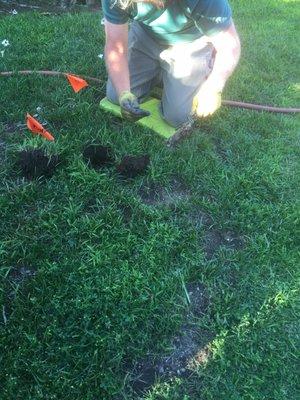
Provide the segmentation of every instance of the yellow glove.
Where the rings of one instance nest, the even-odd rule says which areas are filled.
[[[204,82],[200,89],[196,95],[193,100],[192,109],[192,113],[199,117],[206,117],[213,114],[221,105],[222,100],[221,97],[222,92],[218,90],[211,85]]]
[[[124,91],[120,94],[119,98],[119,102],[121,109],[121,111],[122,117],[132,121],[136,121],[143,117],[151,115],[150,114],[150,112],[140,108],[138,101],[136,96],[129,91]]]

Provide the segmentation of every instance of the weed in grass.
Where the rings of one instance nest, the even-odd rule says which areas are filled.
[[[124,156],[121,162],[117,168],[119,174],[125,178],[133,178],[145,172],[149,165],[150,161],[150,156],[148,155],[136,156],[126,155],[128,156]]]
[[[22,173],[24,177],[30,180],[37,178],[50,178],[54,174],[55,170],[60,163],[60,157],[57,155],[47,156],[42,149],[35,149],[33,150],[26,150],[19,152],[19,156],[18,163]]]
[[[112,165],[114,161],[114,158],[112,154],[112,150],[110,147],[94,144],[89,144],[84,147],[83,152],[83,157],[87,164],[96,169],[106,166]]]

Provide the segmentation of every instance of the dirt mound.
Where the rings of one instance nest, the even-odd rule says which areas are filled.
[[[18,164],[24,177],[30,180],[43,177],[44,178],[50,178],[54,174],[55,170],[60,163],[60,159],[58,155],[47,156],[42,149],[35,149],[33,150],[26,150],[19,152]]]
[[[124,156],[120,164],[117,168],[117,170],[119,174],[126,178],[133,178],[145,172],[150,162],[150,156],[148,155],[136,156],[126,155],[128,156]]]

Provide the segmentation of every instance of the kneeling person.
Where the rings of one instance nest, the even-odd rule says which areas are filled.
[[[109,78],[107,84],[107,96],[110,101],[121,106],[122,114],[129,119],[136,120],[149,114],[138,105],[148,95],[154,86],[163,85],[160,114],[170,125],[177,127],[186,122],[191,114],[203,117],[213,114],[221,105],[221,94],[226,82],[236,67],[240,54],[240,42],[232,19],[230,7],[227,0],[102,0],[102,8],[104,13],[106,38],[105,57]],[[128,21],[132,21],[129,30]]]

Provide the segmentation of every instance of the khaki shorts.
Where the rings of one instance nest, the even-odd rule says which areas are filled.
[[[161,116],[171,125],[177,127],[187,121],[191,113],[193,98],[211,71],[213,63],[213,47],[199,39],[189,43],[181,43],[169,46],[159,44],[147,34],[144,30],[135,20],[131,25],[129,32],[128,45],[128,51],[130,78],[131,91],[137,96],[140,101],[148,95],[153,87],[160,85],[163,87],[161,106]],[[118,105],[118,97],[111,81],[108,78],[107,87],[107,96],[109,100]]]

